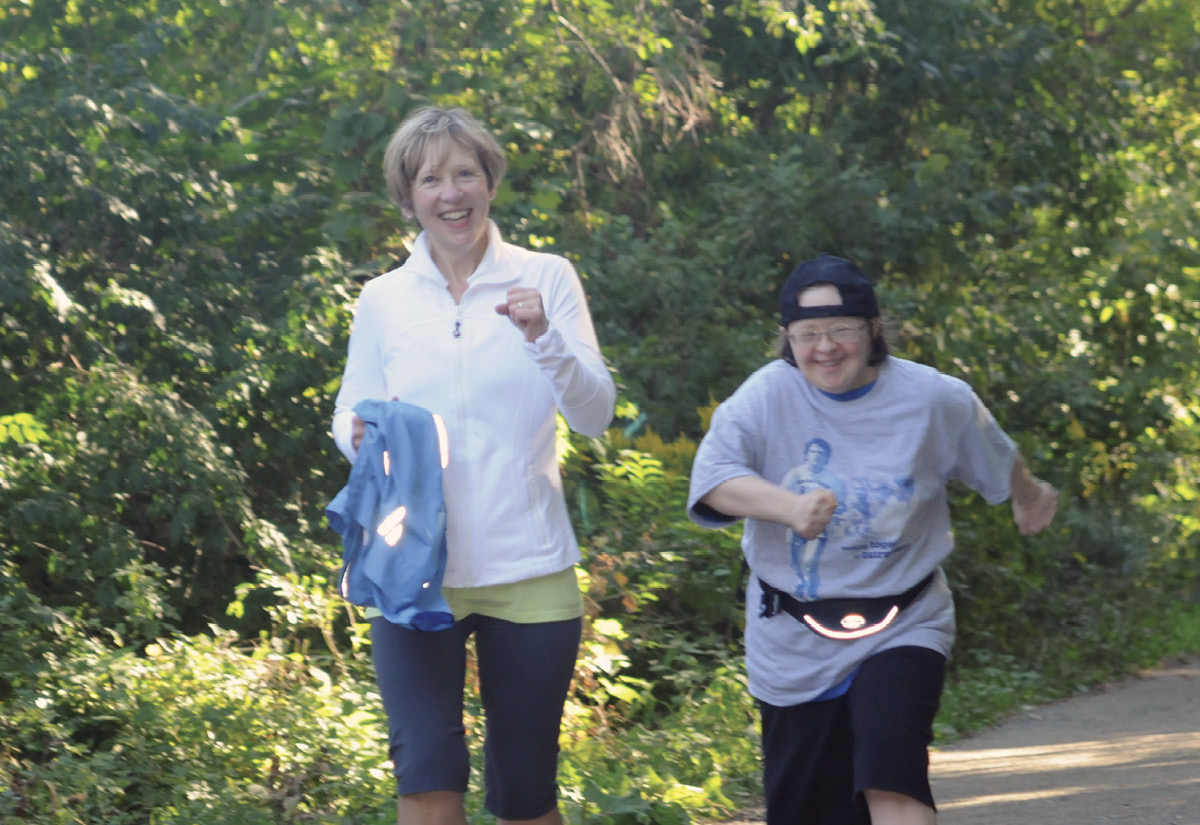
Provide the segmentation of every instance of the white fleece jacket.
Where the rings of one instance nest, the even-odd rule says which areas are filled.
[[[556,411],[578,432],[598,437],[611,422],[616,395],[613,380],[602,358],[580,281],[571,263],[561,256],[527,250],[503,241],[494,222],[490,222],[488,247],[460,302],[455,304],[444,278],[432,260],[424,233],[417,237],[412,255],[401,267],[369,281],[362,289],[355,315],[341,387],[337,397],[332,430],[337,447],[353,462],[353,407],[362,399],[400,400],[426,409],[444,418],[449,442],[449,463],[442,477],[447,514],[448,561],[443,584],[453,587],[473,587],[514,582],[561,571],[581,559],[567,512],[556,453]],[[512,286],[534,287],[540,292],[551,327],[531,344],[507,317],[494,312]]]

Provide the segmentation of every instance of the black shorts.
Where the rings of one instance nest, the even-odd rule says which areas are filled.
[[[582,624],[579,618],[555,622],[523,624],[471,614],[447,630],[430,632],[406,629],[379,617],[371,620],[371,638],[377,678],[390,729],[390,753],[400,795],[442,790],[464,792],[468,789],[469,759],[463,720],[463,700],[467,637],[474,634],[486,731],[484,749],[485,807],[497,818],[534,820],[557,806],[557,757],[561,717],[577,654]]]
[[[928,773],[928,747],[933,739],[933,725],[944,683],[945,657],[932,649],[910,646],[886,650],[864,661],[848,692],[841,697],[781,708],[761,702],[765,800],[769,825],[871,825],[863,791],[870,789],[900,793],[934,808]]]

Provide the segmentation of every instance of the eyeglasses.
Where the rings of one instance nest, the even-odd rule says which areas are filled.
[[[823,336],[827,336],[832,342],[839,344],[849,344],[857,342],[866,323],[853,326],[837,326],[827,330],[816,330],[808,329],[788,334],[787,338],[794,345],[805,347],[815,346]]]

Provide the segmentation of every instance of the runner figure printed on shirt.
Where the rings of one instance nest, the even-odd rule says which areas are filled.
[[[805,463],[794,468],[785,475],[781,485],[786,489],[801,494],[823,489],[831,491],[838,501],[831,519],[825,530],[816,538],[809,540],[796,534],[789,528],[787,535],[791,556],[791,565],[800,578],[793,595],[802,600],[815,600],[819,582],[818,565],[830,535],[838,533],[846,510],[846,489],[841,480],[827,469],[832,453],[831,447],[823,438],[812,438],[804,447]]]
[[[804,447],[805,462],[791,470],[782,479],[782,487],[799,494],[825,489],[834,493],[837,503],[832,518],[820,535],[810,541],[788,529],[787,536],[792,568],[799,578],[793,593],[797,599],[806,601],[820,598],[820,563],[830,539],[840,539],[856,561],[880,560],[903,548],[892,534],[892,526],[900,527],[913,503],[915,487],[912,477],[885,480],[869,479],[854,479],[847,483],[829,469],[833,448],[822,438],[813,438]]]

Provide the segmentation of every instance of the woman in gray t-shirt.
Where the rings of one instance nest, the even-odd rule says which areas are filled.
[[[845,259],[827,255],[799,264],[781,291],[781,358],[759,369],[717,409],[693,465],[688,511],[701,526],[720,527],[746,518],[742,547],[753,575],[747,592],[746,663],[750,689],[761,707],[767,823],[829,822],[880,825],[937,821],[928,779],[928,748],[955,628],[953,602],[940,565],[954,547],[945,484],[958,478],[995,505],[1011,498],[1014,521],[1022,535],[1033,535],[1050,524],[1057,508],[1058,491],[1031,474],[1014,445],[967,384],[928,367],[889,355],[873,288],[859,268]]]

